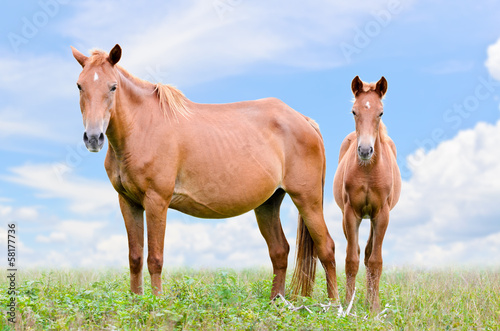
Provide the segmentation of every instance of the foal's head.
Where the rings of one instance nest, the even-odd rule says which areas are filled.
[[[114,67],[121,57],[121,49],[119,45],[115,45],[108,55],[100,51],[94,51],[92,56],[88,57],[72,47],[72,51],[75,58],[83,68],[81,73],[77,82],[77,86],[80,92],[80,104],[85,130],[83,139],[88,150],[92,152],[98,152],[102,149],[104,142],[104,135],[107,129],[115,103],[115,93],[118,87],[118,82],[117,73]]]
[[[383,106],[382,99],[387,90],[387,80],[383,77],[376,83],[363,83],[357,75],[353,80],[351,87],[355,98],[352,111],[355,120],[357,139],[357,151],[359,159],[363,163],[370,161],[375,151],[374,146],[378,134],[381,118],[383,114]]]

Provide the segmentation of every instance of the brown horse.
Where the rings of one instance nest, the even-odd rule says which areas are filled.
[[[317,123],[292,109],[281,101],[273,98],[219,105],[193,103],[178,90],[168,85],[154,84],[138,79],[116,64],[121,59],[121,48],[117,44],[108,54],[95,50],[89,58],[72,47],[73,55],[83,68],[77,83],[80,93],[80,103],[85,130],[84,141],[90,152],[98,152],[104,144],[104,133],[108,138],[109,145],[105,165],[110,180],[117,192],[128,235],[131,291],[138,294],[143,293],[142,277],[144,235],[144,210],[146,215],[148,254],[147,262],[154,294],[158,295],[162,292],[161,277],[167,209],[171,208],[196,217],[205,218],[228,218],[254,210],[260,230],[268,246],[275,276],[271,296],[284,293],[289,245],[284,235],[279,216],[280,206],[285,193],[289,194],[300,213],[298,232],[297,266],[293,282],[294,292],[309,295],[314,278],[316,256],[320,259],[327,275],[327,290],[330,298],[338,299],[334,253],[334,243],[329,234],[323,216],[323,191],[325,171],[324,145]]]
[[[371,229],[365,252],[364,260],[367,272],[367,279],[368,299],[372,310],[376,311],[380,309],[379,290],[379,283],[382,270],[382,243],[389,221],[389,213],[398,201],[401,189],[401,179],[399,170],[396,160],[396,146],[387,134],[386,128],[381,119],[383,112],[382,100],[387,90],[387,80],[383,77],[376,83],[363,83],[357,75],[352,82],[352,89],[355,99],[352,111],[355,121],[355,132],[350,133],[344,140],[340,148],[339,163],[334,180],[334,195],[336,202],[343,212],[343,229],[347,240],[346,271],[346,301],[350,301],[352,297],[359,265],[360,248],[358,242],[358,230],[362,219],[367,218],[371,219]]]

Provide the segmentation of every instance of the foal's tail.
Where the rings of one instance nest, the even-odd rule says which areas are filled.
[[[313,240],[307,228],[301,215],[299,214],[296,245],[296,263],[294,273],[292,278],[291,287],[292,296],[311,296],[315,280],[317,256]],[[322,203],[323,203],[326,161],[324,155],[324,147],[323,149],[323,160],[322,187]],[[305,117],[318,134],[323,145],[323,140],[317,124],[312,119]]]

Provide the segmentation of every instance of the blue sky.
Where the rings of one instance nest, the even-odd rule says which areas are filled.
[[[96,155],[85,150],[82,140],[83,128],[75,83],[81,68],[71,55],[70,44],[86,54],[93,47],[108,51],[118,42],[124,50],[120,64],[138,77],[179,87],[189,99],[202,103],[222,103],[274,96],[320,123],[327,154],[325,218],[336,243],[338,264],[343,265],[345,247],[340,211],[333,201],[332,185],[341,141],[353,128],[350,83],[357,74],[365,81],[374,81],[385,75],[389,87],[385,102],[384,121],[398,149],[398,161],[404,180],[401,201],[393,211],[383,250],[386,265],[440,266],[462,264],[497,265],[500,251],[500,213],[497,207],[500,196],[499,162],[500,128],[500,28],[500,4],[495,1],[386,1],[267,1],[229,0],[201,1],[152,1],[147,7],[136,2],[45,0],[4,4],[1,16],[0,63],[0,212],[0,242],[5,242],[7,222],[18,223],[20,264],[26,266],[118,266],[127,265],[126,235],[114,192],[103,168],[105,150]],[[259,233],[252,213],[230,220],[198,220],[173,211],[168,214],[165,265],[170,266],[241,266],[270,265],[264,240]],[[282,207],[282,222],[290,244],[294,248],[297,212],[288,199]],[[369,225],[365,220],[361,228],[361,242],[366,239]]]

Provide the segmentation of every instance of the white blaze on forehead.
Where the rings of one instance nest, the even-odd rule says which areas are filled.
[[[369,101],[367,101],[365,106],[366,106],[367,109],[370,109],[370,105]]]
[[[96,73],[98,72],[95,72],[94,77],[94,81],[97,81],[99,78],[98,74]]]

